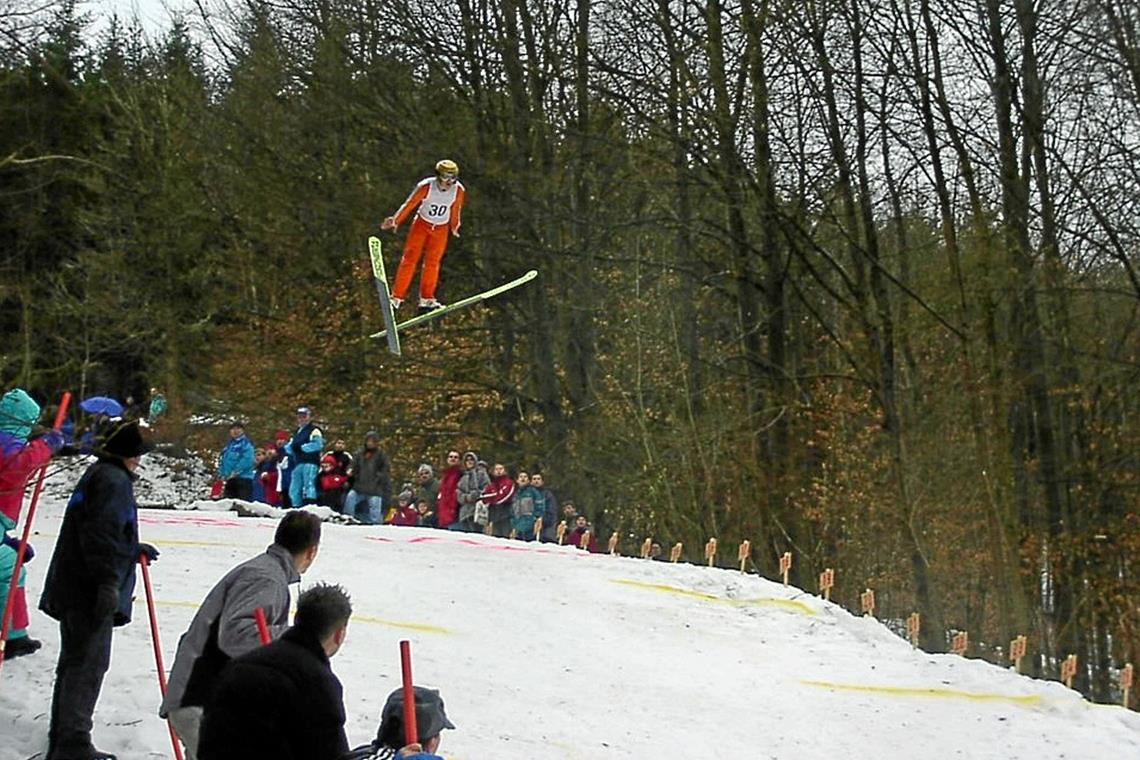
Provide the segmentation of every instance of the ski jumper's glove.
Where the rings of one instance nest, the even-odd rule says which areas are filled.
[[[1,543],[12,548],[15,552],[19,552],[19,541],[14,537],[4,532]],[[35,557],[35,552],[31,544],[29,543],[25,545],[23,560],[25,564],[31,561]]]

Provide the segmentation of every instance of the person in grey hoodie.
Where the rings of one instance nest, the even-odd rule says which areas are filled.
[[[464,472],[460,477],[457,487],[457,499],[459,508],[458,521],[452,525],[450,529],[468,532],[482,532],[483,526],[475,522],[476,504],[479,500],[483,491],[490,484],[490,478],[487,472],[486,463],[479,460],[474,451],[467,451],[463,457]]]
[[[196,760],[199,732],[204,707],[221,670],[231,660],[262,645],[255,617],[255,610],[260,607],[265,614],[271,638],[276,638],[287,629],[290,604],[289,584],[300,582],[300,576],[313,564],[319,548],[321,520],[311,512],[296,510],[288,513],[277,526],[274,542],[264,553],[233,568],[211,589],[179,642],[166,694],[159,711],[160,716],[169,719],[185,746],[188,760]]]

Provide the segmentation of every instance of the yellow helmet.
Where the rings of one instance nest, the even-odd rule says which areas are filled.
[[[446,174],[457,175],[459,170],[458,165],[453,160],[447,159],[443,159],[438,161],[435,167],[437,174],[441,175]]]

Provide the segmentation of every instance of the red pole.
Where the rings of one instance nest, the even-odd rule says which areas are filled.
[[[259,607],[254,610],[254,616],[258,630],[262,645],[266,645],[270,643],[271,639],[270,633],[268,628],[266,616],[263,608]]]
[[[418,743],[418,732],[416,720],[415,703],[411,664],[410,643],[406,639],[399,642],[401,659],[405,736],[405,745]]]
[[[39,469],[37,482],[34,489],[20,542],[17,548],[16,557],[0,624],[0,668],[3,663],[3,655],[14,605],[14,599],[20,572],[24,563],[24,556],[33,520],[46,475],[47,466],[45,465]],[[71,392],[65,391],[62,397],[53,426],[54,430],[58,431],[62,425],[71,399]]]
[[[154,652],[161,695],[165,698],[167,685],[161,647],[156,613],[149,571],[149,559],[146,554],[140,554],[139,561],[142,568]],[[175,729],[168,719],[168,727],[176,760],[183,760],[182,748]]]

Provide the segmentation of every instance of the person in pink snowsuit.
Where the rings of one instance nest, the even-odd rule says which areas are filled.
[[[32,441],[27,440],[33,426],[39,419],[41,408],[23,389],[15,388],[0,397],[0,529],[4,530],[0,549],[0,606],[6,602],[12,573],[16,564],[18,539],[8,532],[15,529],[19,521],[25,489],[30,476],[49,461],[52,455],[64,445],[64,436],[56,430]],[[13,597],[13,605],[8,634],[4,649],[4,657],[8,659],[32,653],[41,647],[40,642],[28,636],[29,617],[25,593],[26,569],[22,567]],[[33,553],[29,545],[25,558],[25,563]]]

